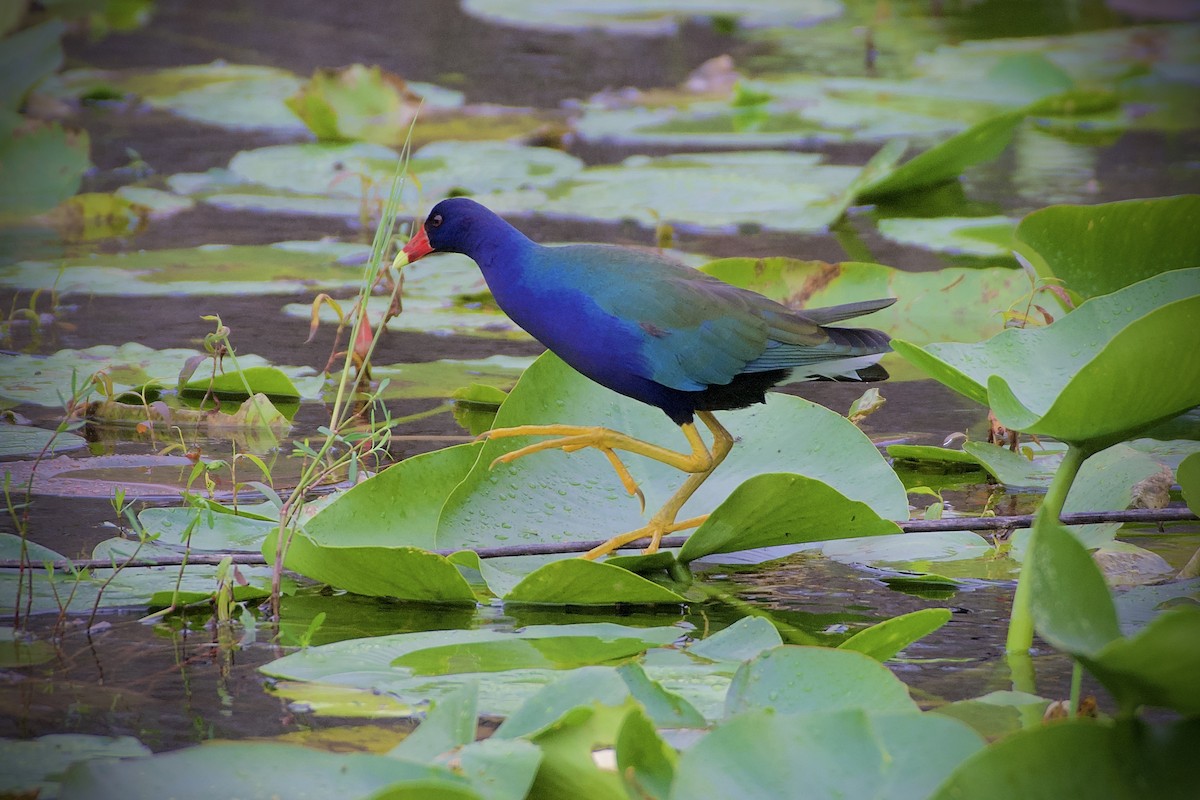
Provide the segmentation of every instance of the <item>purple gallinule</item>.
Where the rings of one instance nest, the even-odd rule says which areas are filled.
[[[580,373],[609,389],[663,410],[683,431],[692,452],[680,453],[605,428],[568,425],[525,425],[486,432],[490,438],[537,435],[554,437],[511,451],[496,460],[504,463],[552,447],[569,452],[592,446],[606,455],[630,494],[642,495],[616,450],[646,456],[691,474],[645,527],[609,539],[584,557],[593,559],[641,538],[651,539],[645,552],[655,552],[663,535],[697,526],[704,517],[675,521],[680,508],[729,453],[734,439],[711,412],[763,403],[765,390],[792,379],[882,380],[888,375],[876,362],[890,349],[888,335],[876,330],[829,326],[889,306],[894,298],[802,311],[793,310],[751,291],[735,287],[653,251],[609,245],[540,246],[481,204],[464,197],[438,202],[395,260],[399,266],[434,252],[461,253],[476,261],[498,305],[511,319]],[[697,416],[714,436],[711,450],[695,426]]]

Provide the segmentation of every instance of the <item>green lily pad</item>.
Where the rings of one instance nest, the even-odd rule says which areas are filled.
[[[770,649],[783,643],[777,630],[771,623],[760,617],[744,617],[728,627],[690,646],[687,650],[691,655],[718,661],[747,661]]]
[[[1053,206],[1036,211],[1024,217],[1017,230],[1017,237],[1026,255],[1045,266],[1050,274],[1063,280],[1068,289],[1086,298],[1112,293],[1138,281],[1172,270],[1200,266],[1200,230],[1190,223],[1200,216],[1200,194],[1173,197],[1133,200],[1087,206]]]
[[[1200,268],[1165,273],[1087,302],[1048,327],[1031,329],[1010,329],[979,345],[941,344],[919,347],[907,341],[895,340],[892,347],[945,385],[993,409],[1002,423],[1015,430],[1050,435],[1098,449],[1200,403],[1200,379],[1161,382],[1164,375],[1185,376],[1200,375],[1200,364],[1194,371],[1181,361],[1196,351],[1186,345],[1190,319],[1200,304]],[[1147,394],[1145,387],[1162,385],[1162,390]]]
[[[86,446],[87,442],[83,437],[73,433],[52,431],[41,428],[0,423],[0,456],[36,456],[42,454],[50,455]]]
[[[608,623],[531,626],[512,632],[493,630],[458,630],[411,633],[344,641],[308,648],[276,660],[260,668],[267,674],[285,680],[352,686],[366,692],[387,693],[413,706],[443,697],[469,682],[479,683],[479,713],[505,716],[511,714],[541,688],[552,684],[564,675],[560,670],[529,668],[483,672],[451,672],[439,675],[420,676],[397,662],[429,648],[464,647],[479,643],[563,637],[590,637],[605,641],[637,641],[642,650],[670,644],[681,635],[680,629],[671,627],[635,628]]]
[[[112,763],[125,759],[135,759],[151,756],[151,750],[131,736],[110,737],[81,734],[51,734],[32,739],[0,739],[0,758],[6,766],[0,776],[0,791],[11,796],[25,795],[46,798],[59,796],[59,782],[69,767],[77,763]]]
[[[1024,728],[967,758],[931,797],[936,800],[967,797],[989,800],[1025,796],[1068,797],[1085,795],[1098,800],[1116,800],[1133,797],[1187,797],[1194,785],[1188,764],[1199,734],[1195,719],[1151,728],[1135,720],[1108,722],[1086,719],[1075,719]]]
[[[1015,221],[1003,216],[987,217],[945,217],[928,219],[890,218],[879,220],[878,231],[886,238],[899,243],[950,254],[1008,259],[1013,245],[1013,236]]]
[[[225,372],[214,376],[196,378],[183,385],[180,391],[181,395],[203,397],[210,392],[223,399],[229,398],[240,399],[257,394],[263,394],[270,398],[293,399],[298,400],[301,395],[286,374],[277,368],[261,366],[248,368],[238,371]]]
[[[763,653],[740,667],[734,677],[726,701],[726,715],[730,716],[755,709],[770,708],[780,714],[788,714],[861,710],[877,713],[912,712],[917,710],[906,686],[878,661],[862,653],[846,650],[806,646],[783,645]]]
[[[927,797],[962,761],[983,748],[982,739],[963,723],[944,717],[914,713],[873,713],[859,709],[799,714],[777,713],[768,707],[743,713],[723,723],[681,756],[669,798],[703,797],[722,798],[793,796],[800,785],[813,796],[880,797],[912,799]]]
[[[511,603],[539,603],[575,605],[646,604],[677,604],[685,602],[685,597],[625,569],[619,567],[572,558],[548,563],[529,574],[504,595],[505,601]]]
[[[886,661],[890,659],[910,644],[943,626],[951,617],[951,610],[942,608],[927,608],[889,619],[858,632],[840,644],[837,649],[852,650],[863,653],[879,661]]]
[[[0,627],[0,668],[9,669],[33,666],[53,660],[57,655],[55,648],[49,642],[21,633],[10,627]],[[0,743],[0,749],[4,744]],[[0,785],[0,789],[6,788]]]
[[[490,468],[493,459],[524,444],[519,437],[486,441],[476,465],[445,502],[438,525],[438,547],[473,547],[525,541],[570,541],[633,530],[644,524],[633,499],[626,496],[607,461],[597,453],[549,451]],[[768,472],[787,471],[825,482],[851,500],[863,502],[884,518],[904,518],[908,504],[898,480],[865,435],[839,415],[795,397],[772,394],[765,405],[723,415],[724,423],[739,441],[727,459],[680,512],[681,519],[711,510],[748,478]],[[682,445],[675,427],[656,410],[616,395],[579,375],[549,353],[539,358],[524,374],[497,415],[496,427],[547,422],[604,426],[669,447]],[[631,456],[627,464],[646,496],[647,509],[654,509],[678,486],[679,472],[647,459]]]
[[[0,108],[10,111],[18,111],[28,91],[60,67],[63,60],[61,39],[67,28],[62,20],[53,18],[0,39],[0,96]]]
[[[468,0],[462,5],[465,13],[505,25],[553,31],[575,31],[580,29],[597,28],[613,33],[640,35],[672,35],[682,19],[698,17],[735,21],[738,26],[750,28],[813,24],[840,15],[843,6],[834,0],[821,0],[748,2],[744,0],[707,0],[701,3],[692,3],[679,0],[598,0],[583,8],[569,5],[546,8],[521,0]]]
[[[277,521],[229,513],[210,513],[198,508],[184,507],[147,507],[138,513],[138,521],[147,533],[157,537],[159,543],[177,546],[187,546],[194,550],[259,552],[267,535],[278,526]]]
[[[89,138],[86,132],[68,132],[56,123],[30,122],[0,138],[0,216],[27,216],[48,211],[76,193],[81,185],[83,174],[91,167]]]
[[[104,371],[110,379],[117,394],[138,389],[153,383],[162,386],[175,386],[182,366],[200,353],[193,350],[177,348],[155,350],[135,342],[129,342],[119,346],[99,345],[80,350],[61,350],[49,356],[0,354],[0,397],[16,402],[60,408],[72,391],[72,386],[80,386],[93,373]],[[302,396],[315,397],[324,378],[312,378],[313,370],[307,367],[291,368],[282,369],[293,384],[299,384]],[[259,356],[247,354],[238,356],[239,363],[245,368],[265,366],[267,362]],[[93,389],[85,399],[94,398],[97,392]]]
[[[1024,117],[1023,111],[999,115],[979,123],[920,154],[889,173],[861,188],[857,197],[867,203],[891,196],[913,192],[957,179],[965,168],[995,159],[1008,145]]]
[[[217,742],[123,762],[88,762],[71,768],[63,778],[61,798],[98,800],[109,798],[205,798],[217,794],[252,799],[284,796],[359,797],[373,796],[386,787],[394,789],[408,787],[435,795],[440,790],[462,790],[461,794],[447,795],[459,798],[476,797],[467,780],[447,767],[407,761],[395,757],[362,753],[329,753],[302,746],[264,742]]]
[[[389,380],[388,385],[381,396],[387,399],[435,397],[459,397],[458,392],[469,384],[480,387],[478,393],[470,396],[467,402],[483,403],[486,396],[489,405],[496,406],[506,397],[505,391],[513,385],[524,370],[532,362],[531,358],[497,355],[482,359],[466,360],[441,359],[433,362],[372,366],[372,378],[378,381]],[[405,315],[409,311],[406,299]]]
[[[49,289],[54,286],[58,291],[117,296],[151,296],[173,294],[210,295],[243,294],[287,294],[308,293],[318,289],[354,286],[361,280],[362,268],[353,264],[367,253],[365,246],[330,242],[285,242],[272,245],[210,245],[187,249],[98,254],[58,262],[26,261],[0,266],[0,285],[21,289]]]
[[[176,174],[168,182],[173,190],[222,207],[270,210],[291,210],[297,213],[357,217],[372,213],[385,199],[398,163],[398,153],[385,146],[365,143],[310,143],[269,146],[236,154],[226,170],[216,170],[200,175]],[[502,192],[507,191],[522,209],[545,199],[538,189],[555,185],[582,170],[582,161],[556,149],[522,146],[504,142],[445,141],[428,144],[415,152],[406,169],[414,177],[403,188],[401,207],[406,213],[424,213],[428,197],[465,192],[475,195],[500,214],[507,210]]]
[[[257,65],[231,64],[219,61],[208,64],[157,69],[99,70],[89,69],[69,70],[50,80],[44,90],[57,97],[78,97],[87,95],[100,85],[111,91],[139,95],[147,105],[205,124],[238,130],[268,129],[284,133],[303,133],[308,129],[286,104],[286,98],[301,90],[305,83],[304,79],[286,70]],[[462,94],[428,84],[414,82],[409,86],[424,98],[428,107],[451,108],[462,104]]]
[[[592,167],[573,176],[570,183],[550,191],[550,202],[537,210],[551,216],[619,221],[630,219],[652,228],[660,219],[677,226],[709,230],[727,229],[737,225],[751,225],[768,229],[811,232],[825,229],[840,217],[851,200],[848,194],[861,170],[857,167],[819,164],[820,158],[809,154],[764,151],[758,152],[670,155],[657,158],[634,156],[616,166]]]
[[[866,503],[850,500],[823,481],[795,474],[764,474],[749,478],[724,500],[688,539],[679,553],[679,559],[685,562],[716,553],[825,540],[900,533],[900,529],[893,521],[882,518]]]

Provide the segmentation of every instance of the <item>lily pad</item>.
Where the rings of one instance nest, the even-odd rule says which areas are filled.
[[[1003,216],[987,217],[944,217],[928,219],[890,218],[879,220],[878,227],[880,234],[892,241],[937,252],[1009,260],[1012,248],[1015,221]]]
[[[921,190],[958,178],[965,168],[995,159],[1008,145],[1024,117],[1023,111],[999,115],[979,123],[916,156],[893,171],[870,183],[859,191],[858,198],[866,202]]]
[[[894,348],[944,384],[978,402],[991,406],[1002,423],[1015,430],[1049,435],[1099,449],[1200,403],[1200,379],[1162,382],[1162,375],[1200,376],[1200,364],[1194,370],[1180,360],[1197,351],[1187,346],[1189,321],[1200,307],[1200,268],[1165,273],[1089,301],[1045,328],[1007,330],[986,342],[977,345],[941,344],[919,347],[908,341],[894,340]],[[1162,390],[1147,394],[1143,387],[1162,384]]]
[[[604,641],[637,641],[642,650],[670,644],[682,634],[680,629],[670,627],[634,628],[608,623],[531,626],[512,632],[493,630],[458,630],[411,633],[344,641],[306,649],[273,661],[261,668],[266,674],[289,681],[304,681],[355,687],[362,691],[388,694],[409,704],[413,708],[444,697],[468,683],[479,683],[479,710],[482,714],[506,716],[514,712],[541,688],[552,684],[564,675],[560,670],[527,668],[480,672],[444,672],[438,675],[420,676],[397,661],[432,648],[467,647],[484,643],[568,637],[592,637]],[[485,662],[482,667],[499,666],[498,662]]]
[[[488,440],[471,472],[449,496],[441,513],[436,541],[439,547],[473,547],[525,541],[565,541],[612,535],[644,525],[635,501],[625,495],[605,458],[587,451],[577,454],[549,451],[490,468],[491,460],[525,443],[519,437]],[[896,477],[864,434],[838,414],[791,396],[771,394],[766,405],[723,415],[722,420],[739,441],[728,458],[681,511],[681,519],[711,510],[749,477],[769,472],[791,471],[827,483],[850,499],[864,503],[884,518],[904,518],[908,502]],[[601,425],[669,447],[681,447],[675,427],[656,410],[616,395],[581,376],[549,353],[541,357],[524,374],[497,415],[496,427],[549,422],[568,424]],[[679,473],[654,461],[631,456],[627,465],[645,493],[647,509],[654,509],[678,486]]]
[[[426,792],[462,790],[460,794],[448,795],[458,798],[476,797],[467,780],[447,767],[413,762],[390,756],[361,753],[329,753],[297,745],[263,742],[217,742],[123,762],[88,762],[70,769],[63,779],[61,798],[99,800],[106,798],[206,798],[216,794],[266,800],[280,796],[367,797],[386,787]]]
[[[37,356],[6,354],[0,355],[0,397],[16,402],[52,407],[61,407],[72,392],[72,386],[81,387],[87,378],[99,371],[106,373],[116,393],[135,390],[153,383],[162,386],[175,386],[182,366],[200,353],[186,349],[156,350],[134,342],[129,342],[119,346],[99,345],[80,350],[61,350],[49,356]],[[302,396],[314,397],[324,379],[313,377],[313,370],[307,367],[283,368],[290,381],[300,386]],[[265,366],[267,362],[259,356],[247,354],[238,356],[239,363],[245,368]],[[95,397],[97,390],[92,389],[84,399]]]
[[[963,723],[944,717],[914,713],[879,713],[855,709],[840,711],[782,715],[767,707],[733,716],[681,756],[669,797],[673,799],[702,796],[714,798],[791,797],[800,785],[813,796],[883,797],[911,799],[926,798],[962,761],[983,748],[982,739]]]
[[[60,292],[123,296],[265,294],[299,294],[321,289],[354,286],[361,280],[362,269],[358,262],[366,257],[367,249],[360,245],[329,242],[285,242],[272,245],[209,245],[187,249],[150,250],[109,254],[93,254],[60,262],[25,261],[0,267],[0,285],[23,289],[56,289]]]
[[[89,138],[85,132],[70,133],[57,123],[30,122],[0,138],[0,215],[27,216],[48,211],[78,192],[84,172],[91,167]]]
[[[1087,719],[1074,719],[1024,728],[966,759],[931,797],[935,800],[968,797],[985,800],[1038,795],[1061,797],[1086,795],[1097,800],[1115,800],[1132,797],[1187,797],[1192,787],[1190,771],[1185,766],[1196,746],[1197,726],[1193,720],[1149,728],[1137,720],[1110,722]]]
[[[1086,298],[1109,294],[1141,280],[1172,270],[1200,266],[1200,231],[1192,223],[1200,214],[1200,194],[1174,197],[1133,200],[1087,206],[1061,205],[1041,209],[1025,216],[1016,231],[1023,251],[1037,263],[1043,264],[1050,274],[1063,280],[1068,289]]]
[[[900,529],[893,521],[882,518],[866,503],[850,500],[823,481],[795,474],[761,474],[748,479],[723,501],[688,539],[679,553],[680,560],[688,561],[718,553],[815,541],[900,533]]]
[[[108,763],[151,756],[151,750],[131,736],[110,737],[81,734],[51,734],[32,739],[0,739],[0,759],[6,766],[0,777],[0,792],[13,796],[26,795],[44,798],[59,797],[59,782],[68,768],[73,764],[84,762]]]
[[[62,37],[66,30],[63,20],[52,18],[5,37],[0,42],[0,102],[0,109],[17,112],[29,90],[60,67],[63,60]]]
[[[0,456],[35,456],[43,454],[50,455],[86,446],[87,442],[82,436],[68,432],[57,432],[35,427],[0,423]]]
[[[286,104],[285,99],[301,90],[305,83],[304,79],[288,71],[266,66],[218,62],[161,69],[98,70],[90,69],[69,70],[51,80],[45,90],[57,97],[84,97],[100,85],[108,90],[138,95],[149,106],[171,112],[189,120],[236,130],[271,130],[283,133],[304,133],[308,129]],[[429,106],[440,108],[454,107],[462,103],[462,94],[424,83],[411,83],[411,88],[423,97]]]
[[[597,0],[582,8],[569,5],[546,8],[520,0],[465,0],[463,10],[469,14],[506,25],[553,31],[573,31],[590,28],[599,28],[612,33],[661,36],[675,33],[681,19],[700,17],[733,21],[739,26],[750,28],[790,25],[809,25],[840,15],[843,6],[835,0],[766,0],[762,3],[743,0],[704,0],[697,2],[682,0]]]
[[[226,170],[214,170],[201,175],[177,174],[167,181],[173,190],[221,207],[356,217],[375,214],[385,199],[398,163],[398,154],[386,146],[371,144],[310,143],[269,146],[236,154]],[[514,204],[525,209],[545,199],[541,188],[552,186],[582,170],[582,161],[559,150],[488,141],[470,142],[443,141],[429,144],[416,151],[406,167],[413,179],[404,186],[400,208],[414,215],[425,211],[425,198],[463,192],[475,195],[500,214]]]
[[[726,700],[726,715],[730,716],[750,710],[768,708],[779,714],[788,714],[843,711],[856,709],[880,713],[917,711],[917,706],[909,696],[907,687],[878,661],[864,654],[855,651],[805,646],[784,645],[763,653],[740,667],[735,675]]]
[[[707,230],[729,230],[740,224],[775,230],[820,231],[839,219],[850,199],[847,195],[861,169],[857,167],[820,164],[818,155],[766,151],[749,153],[671,155],[657,158],[633,156],[616,166],[590,168],[574,176],[568,185],[550,191],[550,202],[538,209],[543,215],[616,221],[630,219],[651,228],[661,219],[677,226]]]

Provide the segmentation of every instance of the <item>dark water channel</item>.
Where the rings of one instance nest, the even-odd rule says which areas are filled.
[[[696,23],[669,37],[542,33],[490,25],[462,14],[454,3],[432,0],[387,3],[161,1],[147,29],[94,42],[81,37],[68,40],[68,66],[161,67],[221,60],[284,67],[305,76],[317,67],[376,62],[410,79],[437,82],[452,74],[469,100],[551,109],[607,88],[674,86],[705,59],[726,52],[747,60],[762,48]],[[88,631],[86,618],[68,618],[56,658],[41,667],[0,673],[0,737],[67,731],[134,735],[158,751],[213,737],[246,738],[344,723],[294,710],[267,691],[256,667],[286,652],[265,623],[248,627],[240,647],[219,643],[204,613],[151,624],[131,613],[103,612]],[[834,642],[847,631],[924,607],[950,607],[952,622],[912,647],[893,667],[922,701],[965,699],[1012,686],[1002,656],[1012,586],[983,583],[944,597],[918,597],[890,589],[870,573],[813,556],[800,555],[755,568],[712,569],[703,577],[709,584],[802,630]],[[209,327],[198,315],[219,313],[241,348],[280,363],[322,367],[329,352],[330,330],[306,346],[307,322],[281,313],[286,302],[309,303],[311,296],[114,298],[74,295],[66,297],[68,327],[59,327],[43,346],[45,351],[135,341],[155,348],[194,347]],[[1082,180],[1064,164],[1049,163],[1034,184],[1009,155],[966,174],[963,201],[1014,217],[1054,199],[1089,203],[1194,190],[1196,139],[1139,133],[1092,150],[1094,161]],[[313,643],[372,634],[596,619],[635,624],[685,623],[702,632],[726,626],[746,613],[742,606],[718,601],[654,613],[546,612],[485,607],[473,612],[435,610],[361,598],[304,595],[284,602],[285,626],[301,629],[320,610],[328,615]],[[130,147],[162,175],[224,166],[237,151],[278,141],[270,135],[225,132],[156,112],[100,106],[83,110],[82,124],[91,132],[96,171],[87,188],[103,190],[119,185]],[[354,223],[337,219],[226,212],[202,204],[151,226],[136,238],[105,243],[94,249],[150,249],[210,244],[256,244],[330,236],[355,242],[365,235]],[[878,210],[855,215],[836,232],[807,236],[749,231],[735,236],[679,234],[679,248],[709,255],[793,256],[839,261],[847,258],[846,237],[859,241],[879,262],[914,271],[944,267],[949,258],[885,241],[867,221]],[[986,423],[984,410],[926,380],[884,386],[888,404],[863,426],[876,441],[939,444],[948,433],[966,430],[979,439]],[[31,538],[67,554],[81,554],[113,533],[114,512],[104,500],[37,497],[31,512]],[[1026,4],[1038,14],[997,13],[992,2],[946,18],[947,39],[1007,35],[1072,29],[1061,9],[1076,3]],[[539,353],[536,344],[394,332],[384,340],[385,363]],[[652,244],[652,231],[631,225],[571,222],[534,218],[520,224],[536,240]],[[464,435],[449,413],[407,424],[392,453],[400,459],[441,445],[439,437]],[[1041,695],[1067,696],[1071,664],[1044,648],[1035,657]],[[861,390],[854,386],[806,385],[787,389],[843,412]],[[576,153],[591,163],[615,162],[638,151],[631,148],[576,145]],[[310,405],[297,416],[297,433],[311,432],[325,421],[323,407]],[[964,507],[979,507],[989,490],[980,487],[947,494]],[[397,416],[434,408],[441,401],[419,400],[393,403]],[[833,159],[860,164],[866,156],[840,145],[827,150]],[[107,441],[109,452],[145,453],[145,445]],[[1028,498],[1004,498],[997,510],[1028,511]],[[34,619],[33,630],[48,633],[58,623],[51,617]],[[1104,15],[1084,14],[1074,28],[1101,25]],[[901,14],[921,10],[920,4],[895,3]],[[32,411],[35,421],[51,421],[47,412]]]

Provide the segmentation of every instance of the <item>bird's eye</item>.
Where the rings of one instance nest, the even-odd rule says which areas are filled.
[[[443,222],[443,218],[441,214],[434,214],[428,219],[427,224],[430,227],[435,228],[440,226]]]

